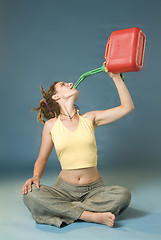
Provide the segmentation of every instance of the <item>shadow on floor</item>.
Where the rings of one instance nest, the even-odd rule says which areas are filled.
[[[116,221],[114,227],[115,228],[120,228],[122,226],[121,221],[140,218],[147,216],[150,213],[143,211],[139,210],[134,208],[128,207],[125,212],[124,212],[119,216],[117,216]]]
[[[54,226],[42,224],[37,224],[36,222],[36,228],[42,231],[47,232],[57,233],[61,234],[65,234],[65,233],[74,231],[78,229],[86,229],[88,228],[89,230],[90,226],[91,223],[87,223],[82,221],[77,221],[69,225],[65,226],[64,226],[60,228]]]
[[[119,216],[117,218],[119,221],[122,220],[130,219],[139,218],[143,217],[149,214],[148,212],[142,211],[134,208],[128,207],[125,212],[124,212]]]

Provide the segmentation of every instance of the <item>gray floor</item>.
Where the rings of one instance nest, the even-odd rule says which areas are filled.
[[[129,188],[132,194],[132,200],[130,206],[116,221],[113,229],[103,225],[93,223],[77,222],[74,223],[61,229],[51,226],[43,225],[35,223],[26,207],[23,205],[21,193],[21,187],[29,176],[31,175],[26,173],[22,177],[18,172],[16,177],[1,177],[0,185],[1,193],[0,216],[0,240],[20,240],[35,239],[43,240],[57,239],[59,236],[59,240],[64,239],[64,240],[71,239],[106,239],[119,240],[117,239],[130,240],[137,239],[144,240],[161,239],[161,209],[160,205],[161,201],[161,175],[159,170],[150,170],[142,170],[118,171],[117,170],[105,171],[100,170],[101,175],[103,180],[106,185],[122,185]],[[45,172],[40,183],[48,185],[52,185],[57,178],[56,174]]]

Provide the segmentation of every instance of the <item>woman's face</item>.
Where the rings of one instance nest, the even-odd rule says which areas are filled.
[[[79,94],[78,89],[77,91],[74,87],[73,89],[73,83],[59,82],[55,85],[56,92],[58,92],[54,95],[56,95],[60,98],[67,99],[72,98],[70,97],[74,98],[74,101],[76,101],[78,97]]]

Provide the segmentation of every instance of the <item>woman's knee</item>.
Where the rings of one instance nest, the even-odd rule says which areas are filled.
[[[120,186],[119,189],[119,200],[120,202],[124,202],[124,204],[128,206],[130,204],[131,198],[131,194],[129,190],[127,188],[123,187]]]
[[[32,202],[33,205],[34,201],[36,201],[38,198],[39,190],[41,189],[39,189],[34,185],[32,185],[32,189],[31,193],[28,189],[28,193],[23,195],[23,201],[26,206],[29,207],[30,203]]]

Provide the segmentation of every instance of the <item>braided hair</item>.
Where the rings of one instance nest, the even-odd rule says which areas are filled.
[[[56,92],[55,85],[59,82],[54,82],[54,84],[52,84],[48,89],[46,93],[40,83],[40,88],[44,99],[41,100],[38,107],[31,110],[35,111],[39,111],[37,117],[37,122],[39,122],[39,121],[44,124],[45,122],[44,118],[48,119],[58,117],[60,114],[60,107],[58,103],[52,99],[52,96],[57,93]]]

